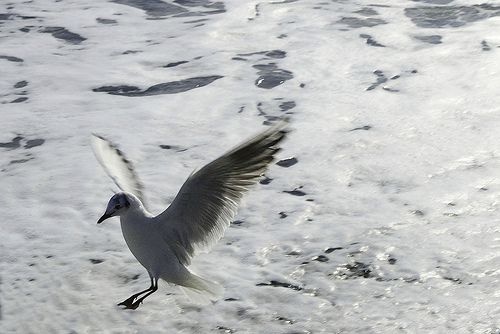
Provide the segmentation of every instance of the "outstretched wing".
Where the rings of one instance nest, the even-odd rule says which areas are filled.
[[[126,191],[132,193],[140,199],[144,204],[143,188],[130,162],[125,158],[123,154],[118,148],[103,137],[93,134],[91,140],[92,148],[95,156],[100,164],[109,176],[113,179],[116,184],[122,191]]]
[[[236,213],[241,197],[252,186],[257,183],[261,176],[266,170],[274,155],[280,150],[277,146],[284,138],[287,132],[284,128],[289,123],[283,120],[210,163],[190,176],[181,188],[171,205],[155,219],[155,223],[161,235],[184,265],[188,265],[196,253],[209,251],[212,245],[220,239]]]

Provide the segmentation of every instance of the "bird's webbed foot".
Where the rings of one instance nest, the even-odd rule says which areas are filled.
[[[119,306],[125,306],[125,309],[135,309],[140,305],[135,305],[134,301],[136,298],[136,296],[134,295],[129,298],[118,304],[116,305]]]
[[[117,305],[120,306],[125,306],[125,309],[137,309],[144,299],[156,291],[157,291],[158,288],[157,283],[157,279],[155,282],[152,278],[151,281],[151,287],[145,290],[133,295],[127,299]],[[143,294],[145,294],[145,295],[138,299],[137,298]],[[135,302],[133,301],[136,300]]]

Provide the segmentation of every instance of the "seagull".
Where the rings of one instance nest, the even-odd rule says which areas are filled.
[[[138,261],[148,272],[151,283],[150,287],[133,295],[119,304],[127,309],[136,309],[150,295],[157,291],[159,279],[179,286],[184,293],[196,304],[210,304],[221,298],[225,290],[221,285],[198,276],[188,269],[193,257],[202,252],[208,252],[223,235],[236,213],[243,194],[258,182],[279,150],[278,144],[286,137],[288,120],[280,120],[269,128],[246,141],[190,175],[171,204],[163,212],[156,216],[147,211],[144,204],[143,188],[130,162],[118,148],[104,138],[94,134],[91,141],[93,151],[99,163],[122,191],[117,193],[110,199],[104,214],[96,223],[100,224],[110,217],[119,216],[123,235],[130,250]]]

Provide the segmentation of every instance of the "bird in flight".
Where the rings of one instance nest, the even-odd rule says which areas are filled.
[[[136,309],[148,296],[157,291],[159,279],[178,285],[181,289],[195,304],[208,304],[217,300],[223,295],[224,289],[221,285],[198,276],[187,268],[194,256],[201,252],[208,252],[211,248],[222,236],[234,217],[243,194],[259,181],[276,153],[280,150],[278,146],[287,134],[287,120],[281,120],[266,130],[258,134],[190,175],[169,207],[155,217],[145,209],[142,186],[130,163],[118,148],[102,137],[93,134],[91,142],[93,151],[99,163],[122,191],[114,195],[110,200],[102,217],[98,220],[97,225],[110,217],[119,216],[123,235],[127,245],[139,263],[143,265],[149,274],[151,284],[149,288],[135,294],[118,304],[128,309]]]

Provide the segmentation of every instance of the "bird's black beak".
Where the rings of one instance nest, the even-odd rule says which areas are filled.
[[[111,217],[112,217],[112,215],[106,213],[97,221],[97,225],[98,224],[102,223],[105,220]]]

